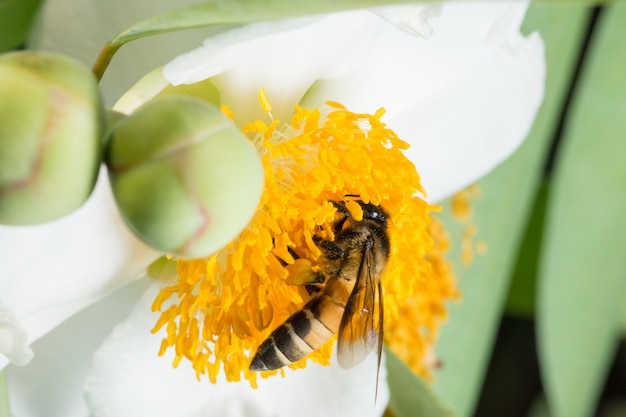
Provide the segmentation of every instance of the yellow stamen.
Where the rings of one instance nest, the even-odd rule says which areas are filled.
[[[242,376],[256,386],[257,373],[248,370],[252,355],[273,330],[304,305],[310,297],[302,282],[294,282],[294,277],[305,268],[312,274],[322,253],[313,240],[314,235],[334,240],[333,225],[338,215],[332,201],[346,201],[346,208],[356,220],[364,215],[356,199],[382,206],[389,215],[390,259],[382,278],[385,295],[385,341],[419,372],[425,374],[424,358],[437,333],[438,326],[445,315],[444,301],[456,295],[451,272],[443,258],[442,239],[428,213],[439,209],[425,202],[419,176],[413,165],[401,152],[409,147],[379,119],[385,114],[383,108],[373,115],[352,113],[337,103],[329,103],[323,109],[304,109],[297,106],[289,123],[253,121],[244,127],[257,149],[265,167],[265,189],[255,216],[245,230],[230,244],[208,259],[177,260],[178,282],[162,290],[154,303],[153,310],[162,313],[152,332],[165,328],[167,335],[161,347],[161,355],[167,347],[175,349],[174,367],[184,358],[190,360],[198,378],[205,374],[214,382],[219,372],[224,372],[228,381],[239,381]],[[305,367],[308,359],[321,364],[329,364],[334,338],[303,360],[289,366],[295,369]],[[263,90],[258,94],[262,108],[269,113],[271,107]],[[263,378],[278,372],[269,371],[260,373]]]
[[[271,113],[271,105],[268,99],[267,98],[266,93],[264,87],[259,90],[258,96],[261,107],[267,114]]]
[[[346,202],[345,207],[346,205],[346,209],[349,211],[351,217],[356,221],[361,221],[363,218],[363,211],[361,205],[356,202],[357,201],[350,201]]]
[[[482,255],[486,253],[487,251],[487,244],[484,240],[481,240],[477,241],[475,246],[475,250],[477,254]]]
[[[234,120],[234,114],[231,108],[227,105],[222,105],[220,108],[221,112],[231,120]]]
[[[473,261],[474,257],[474,250],[473,239],[477,232],[476,226],[472,224],[467,225],[463,231],[461,251],[461,258],[462,264],[466,266],[470,265]]]
[[[452,208],[452,212],[456,218],[462,221],[469,219],[472,213],[471,198],[471,192],[467,188],[456,193],[452,198],[451,202]]]
[[[474,244],[474,239],[478,231],[478,229],[473,220],[472,205],[472,201],[480,197],[480,188],[478,184],[472,184],[465,189],[458,192],[452,198],[451,204],[452,212],[455,218],[464,225],[461,240],[461,263],[465,266],[471,265],[474,259],[475,253],[481,254],[486,252],[486,243],[483,241]]]

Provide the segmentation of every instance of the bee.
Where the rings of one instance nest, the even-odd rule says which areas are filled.
[[[359,364],[376,347],[378,355],[378,366],[380,366],[384,322],[382,275],[389,257],[390,245],[387,229],[388,214],[379,206],[357,200],[363,211],[363,219],[358,221],[353,218],[343,202],[332,202],[341,217],[334,223],[335,239],[331,241],[314,235],[314,241],[322,252],[321,266],[317,274],[322,274],[326,283],[322,289],[313,294],[313,298],[275,330],[259,347],[250,365],[250,370],[255,371],[278,369],[298,360],[319,348],[334,334],[338,334],[337,355],[339,365],[346,369]]]

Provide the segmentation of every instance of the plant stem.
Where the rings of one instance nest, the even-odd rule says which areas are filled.
[[[100,81],[103,75],[111,61],[114,55],[119,49],[122,45],[120,44],[114,45],[110,42],[105,45],[105,46],[100,53],[93,66],[92,71],[98,81]]]

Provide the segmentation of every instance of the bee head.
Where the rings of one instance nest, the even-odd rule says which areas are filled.
[[[362,201],[358,201],[361,206],[363,210],[363,218],[365,219],[372,220],[381,224],[386,225],[386,222],[389,217],[389,215],[384,211],[382,207],[369,203],[363,203]]]

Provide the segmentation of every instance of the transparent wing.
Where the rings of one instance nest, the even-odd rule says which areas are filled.
[[[382,285],[379,278],[374,270],[375,259],[373,249],[367,245],[364,245],[361,262],[358,271],[354,288],[349,298],[339,327],[337,348],[339,365],[343,368],[350,368],[362,362],[369,353],[376,347],[380,362],[383,338],[383,310]]]

